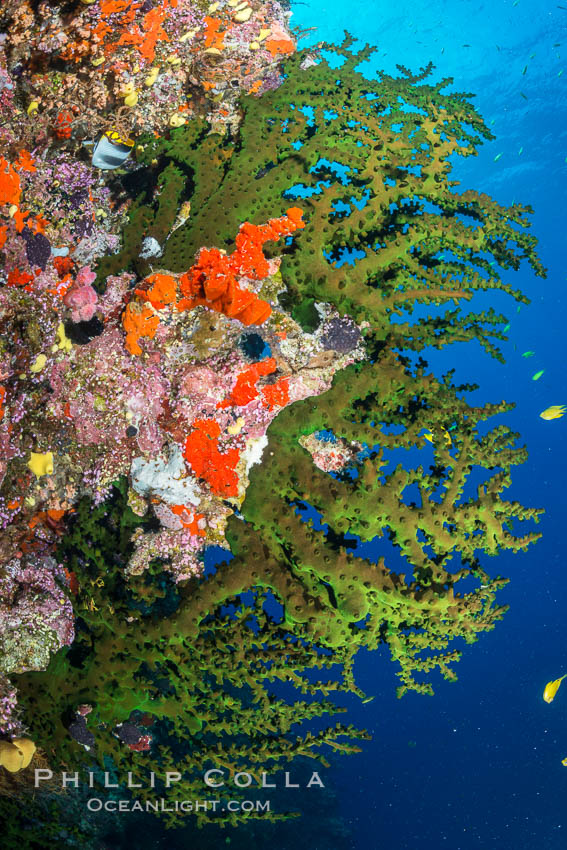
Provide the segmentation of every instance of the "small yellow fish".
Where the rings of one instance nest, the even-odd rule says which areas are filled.
[[[560,418],[567,412],[567,407],[564,405],[552,405],[540,413],[540,418],[548,421]]]
[[[567,677],[567,673],[565,675],[558,679],[552,681],[547,684],[544,689],[543,698],[545,702],[550,703],[553,701],[563,679]]]
[[[561,762],[563,766],[567,766],[567,758],[563,758]]]
[[[439,430],[445,442],[446,447],[452,447],[452,442],[451,437],[448,431],[443,426],[439,426]],[[436,437],[437,436],[428,430],[426,430],[422,436],[433,445]]]

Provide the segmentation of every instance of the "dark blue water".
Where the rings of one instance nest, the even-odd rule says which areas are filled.
[[[567,403],[565,372],[567,153],[567,7],[535,0],[480,3],[452,0],[430,3],[408,0],[402,4],[353,0],[347,4],[312,0],[293,6],[293,25],[318,28],[302,44],[342,40],[343,29],[379,48],[372,65],[394,74],[397,62],[416,70],[433,60],[436,78],[453,76],[455,90],[476,93],[475,104],[497,138],[480,149],[479,156],[455,163],[455,179],[506,204],[516,201],[534,206],[533,227],[549,278],[536,280],[526,268],[503,279],[525,292],[533,303],[517,312],[515,302],[503,294],[490,294],[490,303],[510,317],[509,341],[503,345],[506,364],[495,362],[475,342],[424,355],[437,375],[456,366],[456,381],[480,383],[477,401],[515,400],[517,408],[499,419],[520,433],[529,450],[529,462],[513,470],[513,486],[504,497],[547,509],[539,527],[545,537],[525,554],[483,560],[489,574],[510,576],[511,582],[499,595],[499,601],[512,606],[502,622],[472,646],[465,647],[456,684],[434,679],[434,697],[410,694],[397,701],[395,671],[386,652],[361,655],[357,665],[358,684],[375,700],[364,706],[352,700],[349,720],[368,729],[374,736],[362,754],[337,761],[327,775],[337,787],[341,813],[352,831],[352,847],[358,850],[469,850],[493,847],[518,850],[563,850],[567,845],[567,768],[560,763],[567,754],[567,691],[560,691],[552,705],[542,702],[544,684],[567,672],[567,562],[564,543],[567,517],[565,445],[567,417],[546,423],[538,414],[549,405]],[[545,374],[536,382],[531,375],[543,368]],[[528,349],[536,352],[532,358],[520,357]]]

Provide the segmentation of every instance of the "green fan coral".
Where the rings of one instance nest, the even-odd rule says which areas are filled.
[[[413,365],[408,353],[474,339],[496,358],[502,318],[491,309],[462,316],[459,303],[484,290],[500,289],[526,302],[500,275],[526,261],[543,276],[523,206],[502,207],[485,195],[459,190],[450,177],[452,155],[470,156],[490,133],[464,94],[446,93],[450,80],[428,83],[429,68],[417,77],[401,67],[399,78],[367,79],[355,68],[372,54],[369,47],[353,55],[349,38],[335,51],[343,65],[309,64],[306,51],[289,60],[281,88],[244,102],[240,135],[235,141],[208,133],[207,126],[196,121],[159,140],[148,140],[139,160],[148,166],[134,178],[142,185],[124,232],[122,251],[99,262],[99,281],[128,267],[145,276],[150,268],[139,255],[143,237],[152,236],[164,247],[159,266],[177,273],[189,269],[202,246],[230,249],[242,221],[258,224],[281,214],[299,196],[307,226],[288,240],[281,269],[283,300],[308,330],[319,321],[315,303],[328,301],[363,327],[368,358],[336,374],[330,390],[283,409],[270,426],[262,463],[253,467],[241,517],[230,517],[227,534],[234,556],[213,575],[174,591],[159,574],[125,585],[120,569],[135,522],[120,499],[91,513],[84,504],[65,546],[80,583],[78,644],[58,654],[46,673],[26,674],[17,682],[34,737],[56,764],[78,765],[91,760],[67,734],[65,722],[80,702],[94,706],[90,717],[99,764],[134,772],[186,768],[188,793],[197,792],[197,774],[208,766],[281,765],[300,755],[314,755],[321,744],[348,753],[363,734],[344,726],[296,735],[292,725],[336,711],[331,700],[314,701],[342,688],[363,696],[353,680],[353,661],[358,648],[386,645],[398,666],[399,690],[430,693],[432,670],[454,680],[455,638],[472,642],[504,614],[494,597],[506,580],[487,575],[483,557],[524,549],[539,536],[520,527],[524,520],[537,521],[540,512],[503,499],[512,466],[525,460],[526,452],[504,424],[487,429],[485,421],[510,409],[505,402],[472,408],[462,395],[473,386],[454,386],[451,374],[438,380],[421,360]],[[362,449],[351,466],[332,476],[316,466],[302,439],[323,430]],[[134,710],[152,715],[160,742],[143,763],[112,733],[117,723],[127,722]],[[275,696],[272,685],[289,681],[310,699],[291,702]],[[452,308],[412,319],[415,304],[439,308],[449,300]],[[282,607],[281,623],[265,609],[276,600]],[[472,488],[472,472],[484,480]],[[190,217],[179,216],[190,200]],[[316,683],[312,670],[327,674]]]
[[[244,116],[237,144],[207,133],[196,122],[148,145],[140,158],[185,170],[191,201],[191,217],[167,238],[161,265],[177,273],[189,267],[201,245],[230,246],[242,220],[261,222],[283,213],[290,200],[300,197],[308,225],[295,236],[282,265],[282,277],[298,301],[309,298],[330,302],[360,321],[367,320],[377,338],[418,350],[429,344],[441,347],[455,341],[477,337],[488,352],[500,356],[490,337],[503,338],[495,326],[504,319],[491,310],[463,316],[455,309],[412,325],[390,324],[392,313],[411,312],[416,303],[441,305],[470,299],[476,290],[502,289],[524,303],[527,299],[501,279],[500,272],[518,268],[524,258],[540,276],[545,273],[534,252],[536,238],[526,233],[528,206],[502,207],[486,195],[471,191],[459,192],[450,177],[451,157],[475,155],[477,146],[493,136],[464,94],[445,92],[452,80],[428,83],[429,67],[419,77],[402,68],[398,79],[385,74],[371,81],[355,69],[374,52],[369,47],[352,54],[350,37],[339,47],[327,47],[344,62],[337,70],[323,60],[302,70],[308,52],[299,53],[286,63],[286,79],[277,90],[243,101]],[[139,199],[132,225],[125,230],[125,252],[145,234],[163,230],[164,203],[158,191],[155,209],[149,191]],[[129,260],[125,253],[104,261],[104,273],[116,272]],[[340,262],[355,253],[355,265]]]
[[[502,424],[481,436],[478,426],[491,416],[511,408],[504,403],[471,409],[447,378],[441,383],[418,367],[414,376],[390,353],[384,352],[374,363],[350,368],[336,377],[333,388],[315,401],[306,400],[284,411],[271,426],[267,462],[253,472],[243,515],[256,527],[272,553],[293,578],[293,590],[283,593],[288,620],[312,638],[334,648],[364,645],[373,648],[385,641],[401,668],[400,696],[407,688],[432,693],[431,685],[413,673],[430,671],[437,665],[448,679],[456,677],[447,665],[460,654],[441,652],[455,636],[470,642],[502,616],[503,608],[494,605],[495,592],[505,581],[490,580],[479,564],[480,555],[523,550],[540,536],[532,532],[520,537],[510,533],[509,522],[537,519],[541,512],[502,499],[501,494],[510,483],[510,468],[526,459],[526,449],[513,447],[517,436]],[[337,436],[363,441],[370,447],[369,456],[341,480],[315,468],[310,454],[298,444],[299,437],[322,428],[332,429]],[[346,551],[355,544],[343,537],[348,531],[360,544],[373,541],[378,552],[392,552],[374,564]],[[315,530],[313,522],[303,523],[294,507],[306,503],[319,513],[328,530]],[[485,480],[473,493],[466,483],[474,466],[486,470]],[[472,574],[481,586],[467,593],[458,593],[458,582]],[[394,572],[388,561],[398,562],[403,556],[405,577]],[[423,434],[425,425],[430,430],[432,446]],[[400,456],[400,448],[411,457],[411,463]]]
[[[228,777],[240,770],[249,771],[261,784],[261,771],[274,771],[305,754],[325,764],[324,748],[347,753],[358,751],[351,739],[367,737],[365,733],[340,724],[317,732],[291,733],[306,721],[340,711],[329,699],[317,699],[349,686],[336,678],[316,682],[306,671],[336,667],[335,658],[319,653],[313,644],[297,640],[264,611],[265,594],[259,591],[245,602],[236,600],[234,614],[220,609],[222,599],[212,605],[207,615],[197,621],[193,582],[185,587],[182,599],[159,573],[152,583],[141,577],[127,587],[119,569],[121,560],[128,554],[128,530],[140,523],[125,504],[125,490],[119,488],[111,501],[91,510],[86,499],[80,505],[74,527],[62,546],[67,561],[80,575],[77,640],[69,652],[57,653],[46,672],[18,677],[19,702],[24,707],[33,738],[44,747],[51,766],[114,768],[122,778],[128,771],[143,788],[135,793],[145,800],[156,796],[146,779],[151,770],[164,777],[166,771],[180,771],[185,779],[178,789],[187,800],[207,793],[202,776],[209,767],[222,767]],[[131,750],[114,735],[117,724],[127,722],[134,711],[149,714],[156,742],[147,756]],[[89,756],[67,731],[79,703],[93,706],[87,724],[95,740],[93,753]],[[235,823],[246,816],[274,820],[286,816],[283,812],[244,813],[196,812],[197,822]],[[310,700],[287,700],[274,696],[270,684],[290,681]],[[238,565],[246,587],[250,588],[250,577],[243,563]],[[196,631],[187,627],[187,620],[198,623]],[[232,796],[238,798],[238,789],[231,789]],[[176,816],[165,815],[172,824]]]
[[[502,424],[481,435],[479,426],[490,417],[511,408],[505,403],[472,408],[456,394],[467,387],[453,387],[448,376],[441,383],[419,368],[413,376],[392,353],[383,353],[375,363],[351,367],[336,377],[332,389],[320,397],[295,404],[279,415],[268,431],[270,439],[264,463],[253,470],[243,512],[248,524],[232,520],[229,529],[232,550],[239,556],[215,577],[197,588],[182,621],[184,633],[198,634],[198,623],[222,601],[227,602],[252,585],[269,589],[283,605],[286,623],[294,634],[327,647],[348,672],[358,646],[374,648],[385,642],[399,667],[400,696],[408,689],[431,694],[430,672],[437,666],[446,678],[457,678],[449,665],[460,657],[458,650],[445,651],[452,639],[462,637],[469,644],[501,618],[506,608],[495,604],[495,593],[507,580],[490,578],[480,564],[481,555],[524,550],[540,536],[532,532],[517,536],[510,531],[511,523],[538,519],[541,512],[501,498],[509,484],[511,467],[526,460],[526,450],[514,446],[517,436]],[[314,467],[310,453],[299,444],[300,436],[328,428],[339,436],[363,441],[370,447],[365,458],[340,480]],[[349,550],[367,542],[386,556],[370,561]],[[488,471],[475,493],[466,484],[474,466]],[[460,593],[459,582],[474,576],[476,588]],[[400,449],[416,463],[392,463],[394,457],[401,461]],[[302,520],[300,508],[311,507],[309,523]],[[402,555],[405,575],[396,573],[390,562],[398,566]],[[426,438],[424,424],[429,425],[433,446]],[[358,690],[347,671],[350,688]],[[314,513],[321,517],[316,529]]]
[[[442,653],[451,637],[461,636],[470,641],[503,613],[492,602],[501,581],[490,582],[478,564],[479,553],[525,548],[537,535],[515,538],[509,531],[511,520],[536,519],[539,513],[501,499],[512,465],[525,459],[525,450],[513,448],[514,436],[502,425],[481,438],[476,426],[489,416],[510,409],[506,403],[471,409],[447,380],[439,382],[419,368],[414,374],[394,349],[420,350],[476,338],[491,355],[502,359],[494,340],[504,338],[497,326],[505,320],[491,309],[463,315],[458,307],[411,322],[413,307],[469,300],[476,292],[499,288],[520,301],[528,300],[500,277],[526,259],[539,276],[545,273],[535,254],[535,238],[527,233],[529,207],[502,207],[486,195],[459,190],[450,178],[451,156],[471,156],[491,134],[464,94],[446,92],[451,79],[429,84],[430,66],[417,76],[401,67],[398,79],[384,74],[370,81],[355,69],[373,52],[369,47],[352,54],[349,36],[338,49],[326,45],[343,62],[337,70],[324,60],[305,68],[306,51],[287,62],[284,85],[258,100],[247,99],[238,143],[217,139],[217,156],[210,156],[215,140],[189,127],[149,146],[145,154],[190,170],[193,187],[191,218],[167,239],[162,264],[176,272],[188,267],[201,244],[229,246],[235,229],[244,218],[254,221],[282,212],[288,200],[300,197],[308,225],[290,241],[281,269],[297,317],[308,326],[314,301],[329,301],[364,324],[370,360],[336,376],[331,390],[319,398],[298,403],[280,414],[270,429],[270,449],[261,467],[254,470],[243,512],[276,564],[260,567],[257,579],[274,590],[285,606],[288,624],[334,648],[387,641],[401,668],[402,688],[431,689],[412,675],[438,665],[447,677],[457,652]],[[340,437],[365,443],[371,450],[352,483],[317,472],[297,438],[322,428],[331,429]],[[362,542],[387,536],[407,562],[408,580],[393,575],[382,560],[375,566],[347,554],[340,536],[349,531]],[[402,464],[385,472],[388,450],[426,447],[424,428],[432,435],[434,458],[429,472]],[[318,510],[331,530],[327,535],[301,522],[293,508],[301,500]],[[473,466],[496,471],[474,496],[463,492]],[[453,587],[470,572],[483,580],[477,590],[460,597]],[[251,528],[238,529],[232,538],[235,550],[249,556]],[[416,502],[406,505],[404,493],[417,487]],[[225,573],[227,597],[236,588]],[[394,313],[408,320],[391,322]],[[435,653],[423,658],[427,646]]]

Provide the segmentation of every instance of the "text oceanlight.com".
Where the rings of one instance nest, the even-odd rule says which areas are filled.
[[[233,812],[270,812],[270,801],[250,800],[180,800],[167,800],[162,797],[157,799],[141,801],[137,800],[104,800],[98,797],[88,798],[87,805],[88,810],[92,812],[147,812],[196,813],[201,811],[214,812],[222,812],[226,811]]]

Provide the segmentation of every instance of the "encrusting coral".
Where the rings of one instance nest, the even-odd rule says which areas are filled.
[[[14,70],[18,99],[26,108],[18,111],[23,120],[33,119],[35,137],[69,146],[79,140],[91,138],[103,129],[119,127],[122,133],[163,132],[182,125],[196,115],[206,117],[218,133],[238,126],[238,98],[243,91],[257,96],[279,84],[281,59],[295,51],[295,41],[289,29],[289,14],[278,1],[246,3],[247,18],[229,2],[216,2],[213,14],[193,0],[156,0],[152,3],[99,0],[62,7],[56,0],[43,0],[39,4],[6,0],[0,10],[0,21],[9,74]],[[34,69],[29,75],[18,73],[22,65]]]

